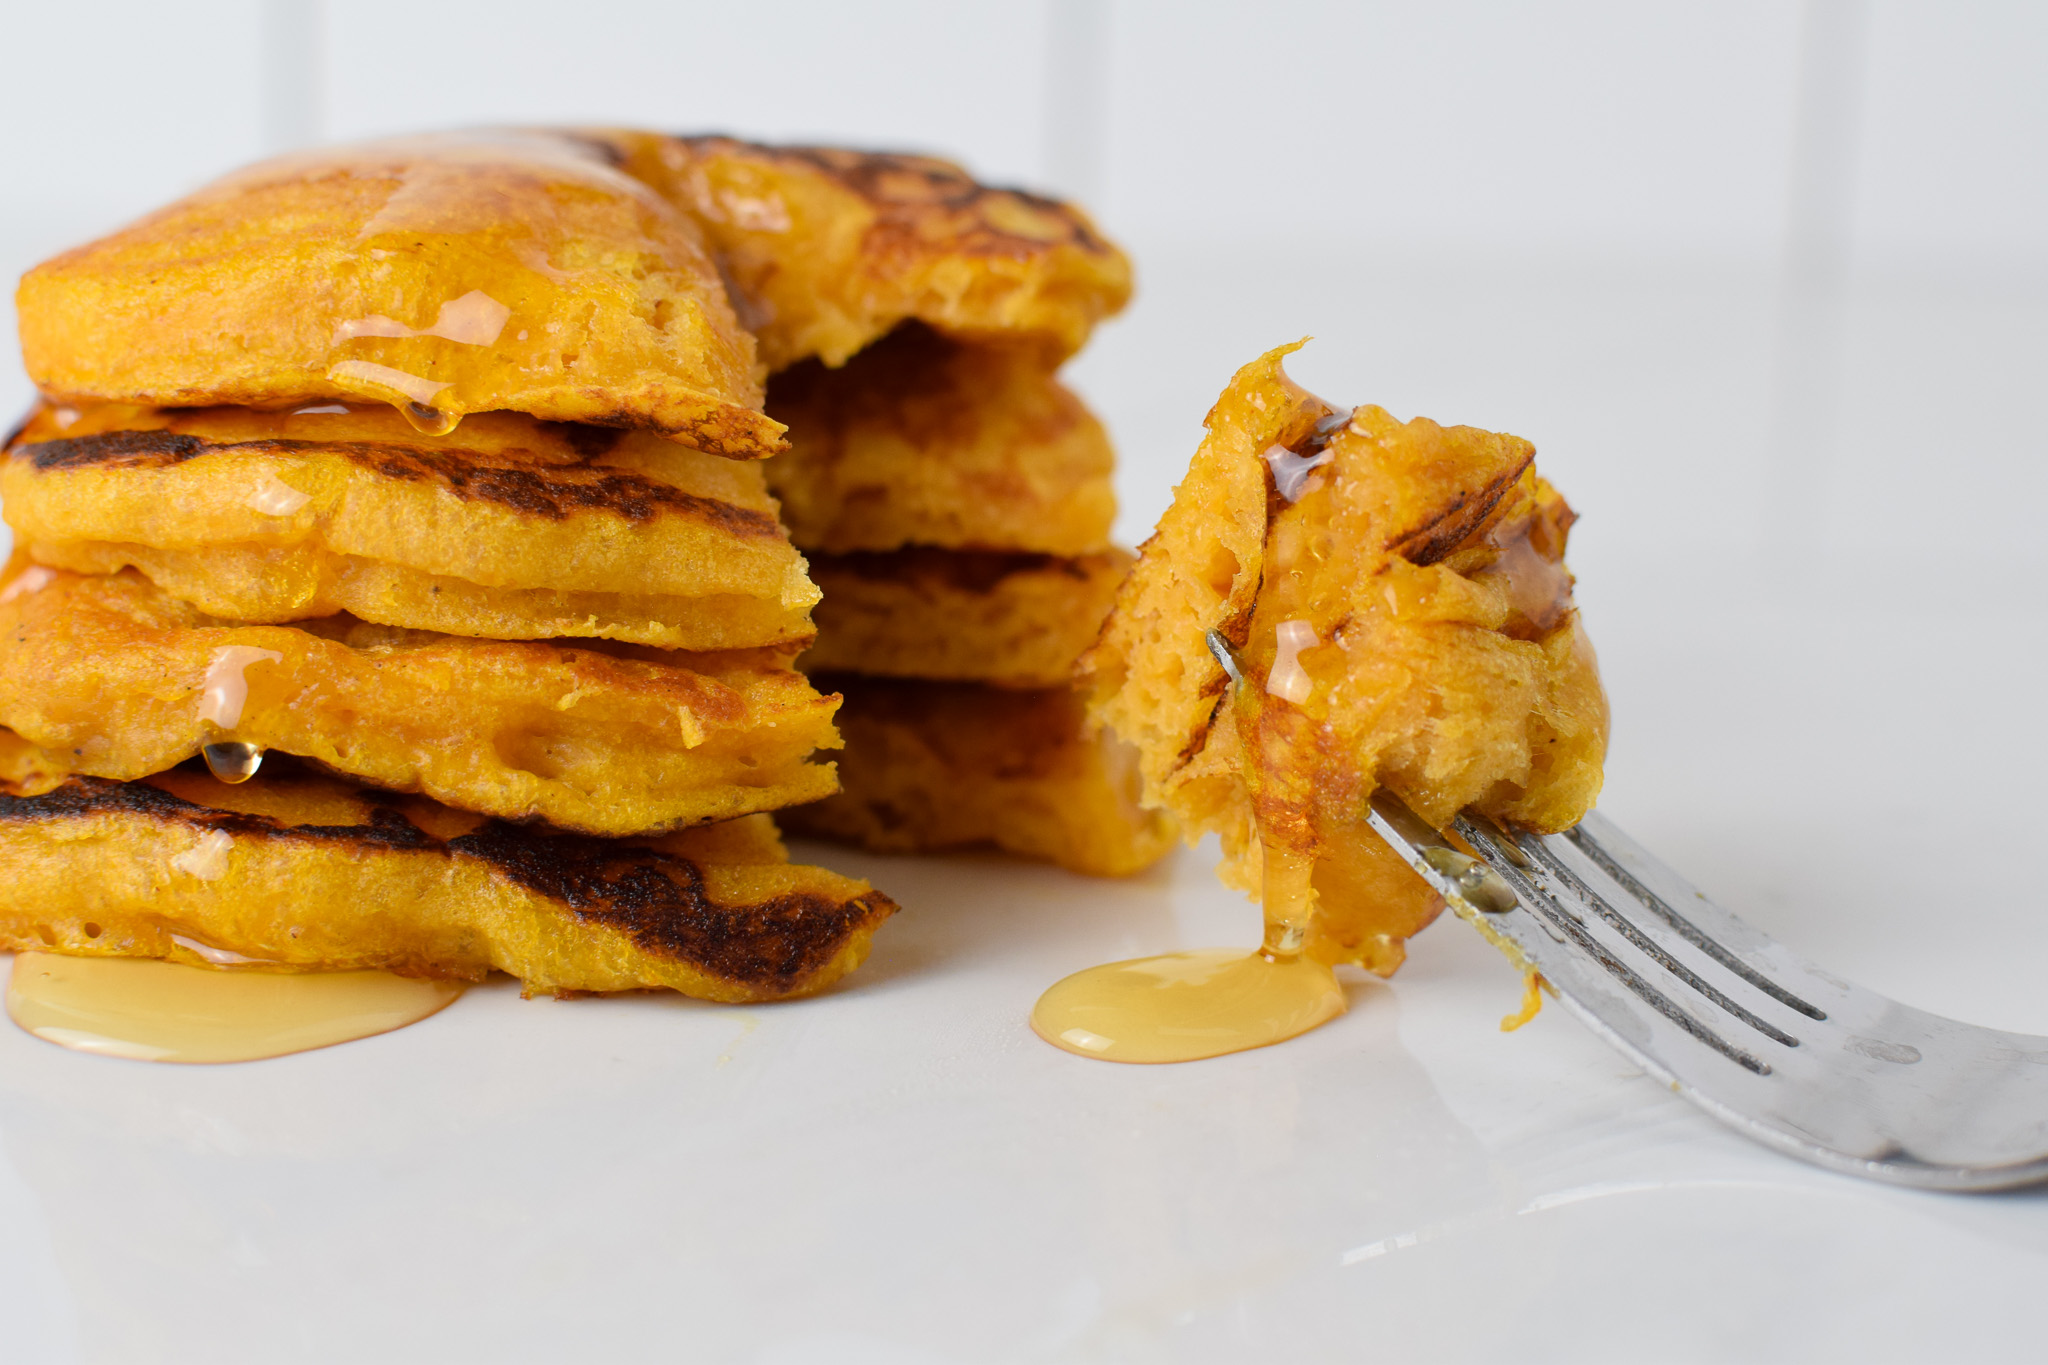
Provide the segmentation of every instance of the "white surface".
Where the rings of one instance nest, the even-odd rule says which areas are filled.
[[[22,1360],[358,1360],[682,1358],[750,1361],[1451,1359],[1905,1359],[2017,1357],[2032,1350],[2031,1297],[2048,1265],[2042,1197],[1940,1198],[1869,1187],[1800,1167],[1729,1134],[1624,1065],[1554,1006],[1518,1035],[1497,1032],[1520,982],[1460,924],[1433,928],[1392,986],[1355,982],[1351,1015],[1295,1044],[1184,1067],[1128,1068],[1071,1057],[1033,1039],[1023,1018],[1039,988],[1070,968],[1159,947],[1250,939],[1253,919],[1191,856],[1130,884],[1106,885],[994,860],[900,863],[825,855],[871,873],[909,905],[853,987],[816,1002],[737,1011],[655,999],[523,1003],[512,988],[481,989],[417,1028],[316,1054],[231,1068],[181,1069],[82,1057],[0,1029],[1,1304]]]
[[[1128,537],[1157,516],[1229,371],[1268,345],[1316,332],[1294,373],[1326,396],[1522,432],[1584,516],[1571,556],[1617,712],[1605,810],[1712,894],[1828,966],[1917,1006],[2048,1034],[2048,895],[2032,884],[2048,807],[2041,790],[2048,444],[2035,409],[2048,354],[2047,24],[2025,4],[1166,5],[865,6],[621,4],[467,6],[196,0],[10,12],[20,53],[0,94],[0,265],[9,274],[309,127],[326,136],[495,119],[604,118],[942,148],[992,175],[1083,189],[1138,258],[1141,297],[1072,371],[1117,434]],[[1627,1070],[1555,1007],[1515,1036],[1495,1031],[1520,983],[1459,924],[1432,928],[1391,986],[1357,982],[1351,1016],[1285,1048],[1178,1068],[1129,1070],[1039,1045],[1022,1022],[1039,989],[1069,969],[1143,952],[1253,939],[1256,922],[1191,853],[1128,885],[988,859],[896,863],[812,848],[819,860],[869,874],[907,906],[848,987],[816,1002],[742,1012],[653,1000],[530,1002],[491,988],[416,1029],[315,1055],[210,1071],[76,1057],[0,1026],[0,1358],[32,1361],[686,1357],[723,1360],[2018,1359],[2041,1354],[2032,1298],[2048,1261],[2048,1195],[1939,1198],[1858,1185],[1754,1149]],[[1862,38],[1831,70],[1848,107],[1801,126],[1808,24]],[[28,397],[7,357],[0,403]],[[1830,194],[1789,194],[1795,164]]]

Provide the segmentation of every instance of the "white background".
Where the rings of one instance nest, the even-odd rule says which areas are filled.
[[[1198,438],[1201,415],[1234,367],[1277,342],[1316,335],[1292,371],[1327,397],[1523,433],[1583,516],[1572,558],[1617,715],[1605,810],[1729,905],[1850,977],[1940,1012],[2048,1034],[2048,897],[2034,863],[2048,806],[2041,792],[2048,433],[2039,413],[2048,337],[2048,7],[2018,3],[1365,3],[653,4],[187,2],[9,7],[9,72],[0,99],[0,276],[245,161],[297,143],[481,121],[594,120],[941,151],[988,177],[1080,195],[1138,262],[1139,299],[1071,369],[1119,441],[1125,538],[1142,539]],[[2041,1206],[2028,1200],[1916,1203],[1802,1173],[1707,1216],[1653,1198],[1613,1232],[1762,1300],[1697,1354],[1931,1354],[1943,1314],[1971,1313],[1983,1354],[2037,1349],[1995,1286],[2044,1270]],[[1535,1073],[1646,1106],[1654,1141],[1594,1102],[1543,1140],[1589,1150],[1575,1179],[1709,1192],[1740,1144],[1612,1074],[1556,1011],[1508,1044],[1479,1029],[1468,1056],[1443,1041],[1471,1022],[1444,1002],[1513,995],[1445,926],[1419,942],[1397,1028],[1347,1020],[1377,1068],[1421,1067],[1496,1163],[1514,1142],[1488,1126]],[[1306,1353],[1329,1297],[1191,1345],[1164,1302],[1233,1302],[1229,1276],[1131,1306],[1108,1269],[1042,1309],[1082,1327],[995,1343],[956,1333],[861,1329],[876,1358]],[[943,927],[974,880],[863,863],[927,918],[880,951],[877,994],[944,1003],[1005,953],[1031,962],[1016,990],[1111,946],[1148,952],[1204,918],[1141,920],[1063,958],[1053,920],[971,935]],[[1588,1287],[1531,1342],[1461,1313],[1458,1259],[1404,1274],[1402,1295],[1441,1314],[1448,1354],[1631,1352]],[[65,1203],[38,1184],[32,1139],[56,1082],[15,1093],[7,1141],[25,1180],[13,1206],[65,1246]],[[149,1345],[153,1308],[118,1331],[81,1306],[52,1314],[50,1346],[118,1358],[181,1354]],[[26,1241],[6,1291],[84,1306],[82,1275],[107,1273],[76,1237],[53,1263]],[[975,876],[1111,904],[1145,895],[976,862]],[[1354,1144],[1298,1133],[1300,1151],[1391,1161],[1400,1125],[1384,1117]],[[1250,1065],[1186,1104],[1258,1105],[1272,1098]],[[1238,1179],[1244,1167],[1199,1146],[1185,1154],[1189,1179]],[[21,408],[30,394],[10,355],[0,361],[0,407]],[[1195,897],[1200,856],[1144,885]],[[1800,1255],[1744,1261],[1736,1244],[1797,1237]],[[526,1343],[573,1351],[572,1312]],[[452,1308],[418,1304],[384,1315],[395,1332]],[[969,1181],[958,1218],[1001,1192]],[[1260,1179],[1332,1179],[1280,1163]],[[1426,1321],[1397,1339],[1428,1355]]]

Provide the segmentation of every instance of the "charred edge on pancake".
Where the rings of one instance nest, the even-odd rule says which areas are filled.
[[[836,180],[902,226],[931,210],[975,214],[975,231],[958,235],[950,245],[956,250],[1015,250],[1019,245],[1034,253],[1062,244],[1013,234],[993,226],[979,209],[983,200],[1010,197],[1037,211],[1055,216],[1065,227],[1067,240],[1090,253],[1108,255],[1113,249],[1065,202],[1026,190],[981,184],[955,165],[915,154],[858,151],[813,145],[753,143],[721,135],[675,135],[697,155],[714,155],[725,148],[799,164]]]
[[[537,838],[496,821],[449,842],[449,850],[484,860],[509,879],[546,898],[569,907],[581,920],[603,924],[626,934],[648,954],[688,962],[729,980],[789,989],[825,966],[853,933],[889,912],[887,899],[874,892],[843,902],[799,892],[744,906],[719,905],[709,897],[700,868],[687,860],[646,850],[625,850],[602,840],[572,834]]]
[[[789,990],[830,962],[852,934],[894,912],[894,902],[875,891],[841,902],[811,893],[792,893],[749,905],[722,905],[710,899],[701,869],[689,859],[572,833],[538,834],[495,820],[445,843],[419,829],[397,809],[371,802],[368,824],[343,826],[287,825],[270,817],[207,808],[149,784],[74,777],[55,790],[35,798],[0,795],[0,821],[25,823],[108,815],[127,815],[225,832],[235,838],[350,846],[377,850],[434,852],[481,861],[505,878],[589,921],[626,933],[648,955],[683,962],[742,985]]]
[[[1071,558],[1036,552],[913,547],[904,550],[833,553],[807,552],[814,580],[840,572],[864,580],[939,582],[949,588],[976,595],[994,592],[1013,576],[1053,572],[1084,584],[1093,577],[1087,558]]]
[[[1176,755],[1169,772],[1177,773],[1195,759],[1205,748],[1219,710],[1227,702],[1227,692],[1218,692],[1208,711],[1192,730],[1189,738]]]
[[[439,843],[391,807],[372,805],[368,824],[339,826],[287,825],[268,817],[204,807],[148,783],[75,776],[46,794],[30,797],[0,794],[0,821],[34,822],[108,814],[135,816],[218,829],[236,837],[255,837],[349,844],[376,849],[419,850],[434,848]]]
[[[112,468],[162,468],[209,453],[241,451],[284,454],[334,452],[386,478],[407,481],[434,480],[465,501],[489,501],[532,516],[561,522],[577,512],[608,512],[636,523],[647,523],[666,511],[694,515],[736,536],[775,537],[782,533],[774,515],[692,494],[629,471],[486,464],[453,452],[374,442],[329,442],[277,439],[214,444],[190,435],[163,431],[125,431],[27,445],[18,453],[39,471],[68,470],[97,466]],[[596,428],[591,435],[571,437],[571,446],[590,459],[617,442],[618,433]]]
[[[119,468],[155,468],[181,463],[213,449],[198,437],[161,430],[123,431],[34,443],[21,447],[15,456],[27,459],[38,472],[99,466]]]
[[[1217,716],[1229,700],[1229,678],[1218,662],[1213,678],[1201,691],[1200,696],[1216,695],[1216,700],[1192,730],[1176,757],[1170,770],[1177,773],[1195,759],[1205,749]],[[1214,628],[1236,652],[1246,647],[1259,593],[1263,589],[1264,569],[1262,561],[1259,577],[1242,606],[1217,622]]]
[[[1387,550],[1419,566],[1427,566],[1443,559],[1476,530],[1533,462],[1533,449],[1520,462],[1476,491],[1462,494],[1439,510],[1422,526],[1388,539]]]

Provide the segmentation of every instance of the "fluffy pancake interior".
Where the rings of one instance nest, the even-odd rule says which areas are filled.
[[[1125,876],[1151,865],[1173,846],[1176,825],[1164,811],[1143,808],[1135,750],[1108,733],[1090,733],[1081,702],[1069,686],[1024,690],[972,684],[834,675],[823,683],[845,696],[838,721],[848,743],[840,764],[841,792],[823,801],[782,813],[791,831],[845,840],[884,853],[915,853],[987,844],[1094,876]]]
[[[913,545],[1024,550],[1072,556],[1105,551],[1115,513],[1112,449],[1102,426],[1029,348],[956,342],[913,322],[866,348],[838,370],[810,360],[775,375],[770,382],[768,411],[789,427],[790,450],[765,466],[795,543],[806,549],[837,552],[891,550]]]
[[[1067,683],[1078,655],[1093,642],[1132,558],[1122,549],[1071,558],[1033,554],[919,548],[886,553],[812,556],[812,572],[825,596],[817,611],[818,641],[802,662],[807,669],[933,679],[985,681],[1012,687],[1044,687]]]
[[[1465,807],[1542,830],[1566,829],[1590,808],[1599,790],[1609,712],[1562,562],[1571,511],[1533,471],[1533,446],[1515,437],[1417,420],[1402,424],[1377,407],[1340,412],[1291,383],[1280,366],[1287,346],[1242,369],[1210,413],[1207,437],[1083,665],[1095,713],[1140,748],[1148,800],[1174,811],[1190,835],[1221,834],[1226,881],[1257,890],[1265,846],[1311,855],[1319,907],[1312,952],[1389,972],[1401,962],[1401,942],[1436,914],[1436,898],[1361,821],[1362,804],[1383,784],[1439,825]],[[1233,687],[1205,642],[1214,629],[1235,647],[1245,682]]]

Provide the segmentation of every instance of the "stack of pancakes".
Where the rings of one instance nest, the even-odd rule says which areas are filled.
[[[698,213],[748,309],[770,371],[766,412],[787,426],[790,449],[767,465],[768,483],[821,591],[815,645],[801,662],[820,687],[843,694],[839,794],[788,815],[790,828],[894,853],[988,844],[1097,875],[1126,875],[1154,862],[1172,843],[1170,816],[1142,808],[1135,753],[1113,736],[1092,734],[1070,681],[1077,658],[1093,641],[1131,558],[1111,544],[1113,454],[1105,432],[1055,371],[1129,295],[1129,265],[1071,206],[977,184],[953,165],[925,158],[754,146],[727,140],[623,137],[632,168]]]
[[[467,980],[504,970],[540,993],[667,987],[722,1001],[770,999],[818,990],[857,965],[893,903],[860,881],[789,863],[768,812],[808,803],[806,825],[905,849],[988,839],[1098,871],[1129,871],[1165,847],[1126,763],[1088,739],[1065,679],[1125,566],[1106,546],[1108,447],[1051,371],[1128,292],[1128,266],[1070,208],[976,184],[944,163],[609,131],[444,134],[303,154],[251,168],[29,273],[18,292],[23,358],[45,401],[9,442],[0,495],[17,540],[0,599],[0,948],[318,969],[377,967]],[[805,668],[852,671],[846,704],[792,666],[812,638],[821,585],[844,599]],[[844,794],[814,751],[838,747],[837,710],[853,742]],[[828,551],[811,575],[797,545]]]
[[[670,987],[717,1000],[768,999],[816,990],[857,965],[892,902],[852,878],[789,864],[766,812],[830,793],[835,704],[792,668],[817,596],[754,462],[784,444],[761,408],[762,369],[694,222],[584,138],[524,134],[410,139],[290,158],[241,173],[28,274],[18,294],[24,359],[46,401],[10,443],[1,493],[18,548],[0,592],[0,881],[0,946],[475,978],[502,969],[542,992]]]

